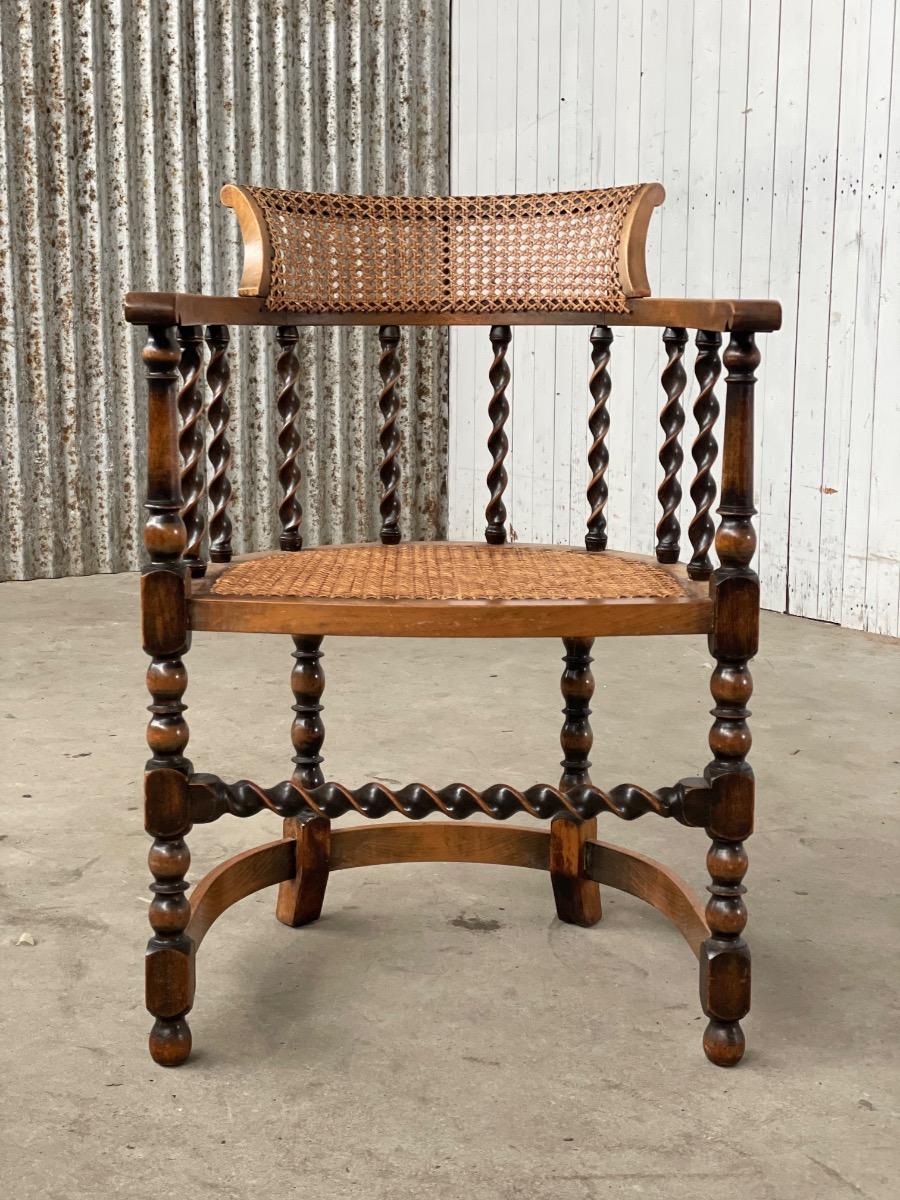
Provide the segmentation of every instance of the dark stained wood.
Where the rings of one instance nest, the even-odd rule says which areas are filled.
[[[509,447],[505,426],[510,412],[507,391],[511,376],[506,357],[511,338],[511,328],[507,325],[493,325],[490,331],[490,340],[495,354],[488,374],[493,392],[488,408],[488,416],[492,423],[487,445],[493,461],[486,477],[490,496],[485,513],[486,519],[485,538],[488,543],[496,545],[505,543],[507,539],[506,522],[507,513],[503,498],[508,481],[505,462]]]
[[[567,792],[590,785],[590,754],[593,738],[590,722],[590,703],[594,690],[594,679],[590,668],[592,639],[566,638],[561,690],[564,701],[564,721],[560,737],[563,754],[560,789]],[[556,818],[551,825],[550,869],[557,914],[561,921],[586,927],[596,924],[602,915],[599,885],[584,878],[584,843],[598,834],[596,817],[578,823],[566,818]]]
[[[319,918],[330,871],[380,863],[470,861],[548,870],[560,919],[588,927],[601,918],[599,883],[624,890],[650,903],[674,923],[699,957],[705,1053],[716,1065],[734,1066],[744,1051],[741,1023],[750,1003],[750,954],[744,939],[746,842],[753,828],[754,779],[746,758],[749,747],[750,660],[758,649],[759,586],[753,570],[753,374],[759,360],[753,333],[778,327],[781,309],[769,301],[635,299],[628,314],[572,313],[450,314],[299,314],[268,312],[257,297],[240,299],[144,293],[126,298],[128,319],[148,326],[145,359],[149,396],[146,545],[149,562],[142,576],[142,625],[151,697],[144,821],[153,842],[148,861],[153,877],[147,961],[147,1007],[156,1019],[149,1043],[156,1063],[177,1066],[190,1054],[196,949],[214,920],[237,900],[278,883],[277,918],[294,927]],[[378,325],[380,344],[381,541],[394,545],[400,540],[398,394],[400,325],[489,324],[494,349],[486,540],[499,545],[508,538],[505,505],[509,368],[506,359],[512,325],[591,324],[592,354],[587,549],[606,552],[607,450],[611,328],[628,325],[665,327],[663,440],[657,556],[683,589],[678,598],[562,601],[297,601],[218,596],[211,589],[231,555],[228,420],[228,324],[277,325],[281,548],[300,549],[297,327],[313,325]],[[324,780],[321,643],[326,632],[366,636],[561,636],[565,643],[563,755],[561,784],[526,787],[367,783],[353,788]],[[702,779],[685,779],[655,791],[627,783],[602,791],[590,779],[591,648],[594,636],[706,632],[713,658],[711,760]],[[194,772],[188,759],[184,662],[193,629],[290,633],[294,641],[293,776],[269,787]],[[600,813],[631,821],[650,812],[707,831],[710,887],[705,911],[687,886],[658,862],[595,840]],[[249,817],[264,809],[284,818],[284,839],[237,855],[209,873],[186,898],[190,827],[226,816]],[[686,328],[697,328],[697,395],[690,566],[678,566]],[[210,349],[210,566],[201,578],[203,532],[201,325]],[[727,376],[716,571],[710,562],[720,334],[732,332],[724,358]],[[438,812],[453,821],[373,825],[358,829],[332,829],[331,820],[350,811],[375,820],[395,813],[414,821]],[[549,832],[498,824],[519,813],[551,822]],[[478,813],[494,819],[494,824],[455,824]]]
[[[753,334],[733,334],[724,355],[726,375],[726,404],[720,520],[715,543],[720,565],[711,578],[716,613],[708,644],[716,662],[711,681],[714,720],[709,739],[713,757],[705,773],[716,794],[706,831],[712,840],[707,859],[710,881],[706,918],[710,933],[700,954],[700,991],[703,1010],[709,1020],[704,1036],[704,1049],[708,1058],[719,1066],[734,1066],[743,1056],[745,1041],[740,1021],[750,1009],[750,951],[742,935],[747,920],[743,880],[748,865],[744,842],[753,828],[754,783],[752,770],[745,760],[751,741],[747,719],[752,683],[748,662],[758,649],[759,581],[750,567],[756,543],[754,527],[753,402],[755,374],[760,358]]]
[[[276,366],[277,408],[280,420],[278,443],[280,460],[278,474],[282,495],[279,511],[280,530],[279,543],[281,550],[296,551],[302,549],[303,541],[301,532],[302,508],[298,493],[301,481],[301,475],[298,457],[301,442],[296,426],[300,403],[297,387],[300,367],[296,349],[299,337],[296,326],[278,326],[276,340],[280,350]]]
[[[379,470],[382,492],[380,504],[381,522],[380,539],[383,544],[398,544],[401,538],[399,526],[400,500],[398,491],[400,479],[400,467],[397,457],[400,446],[400,439],[396,424],[399,413],[399,398],[396,387],[399,376],[399,357],[397,351],[400,338],[400,331],[398,325],[382,325],[379,329],[379,340],[381,348],[379,371],[382,382],[379,403],[382,421],[379,437],[382,454]]]
[[[227,436],[230,413],[227,392],[230,381],[230,369],[228,360],[229,330],[225,324],[210,323],[205,334],[210,353],[207,369],[207,381],[211,391],[207,414],[211,435],[207,451],[211,470],[208,487],[211,510],[209,525],[211,561],[216,563],[229,562],[232,556],[232,525],[228,510],[232,492],[228,473],[231,462],[231,447]]]
[[[680,526],[677,515],[682,493],[679,476],[683,460],[681,436],[685,421],[685,414],[681,402],[687,379],[682,360],[687,342],[687,329],[680,327],[669,327],[664,331],[663,340],[669,358],[660,378],[667,398],[659,416],[664,438],[659,453],[659,461],[664,473],[658,492],[662,515],[657,526],[656,558],[660,563],[676,563],[680,555]]]
[[[565,790],[590,784],[590,754],[593,738],[589,717],[591,713],[590,702],[593,696],[595,683],[591,668],[593,639],[564,638],[564,668],[560,682],[564,705],[563,709],[564,721],[560,736],[560,742],[563,753],[560,788]]]
[[[147,499],[143,541],[150,561],[142,576],[142,613],[144,650],[152,657],[146,678],[151,700],[147,739],[151,754],[145,768],[145,827],[154,839],[147,859],[153,878],[149,919],[153,932],[145,952],[146,1006],[155,1019],[149,1041],[151,1055],[158,1064],[171,1067],[186,1060],[191,1050],[191,1036],[186,1017],[192,1006],[194,991],[193,945],[185,932],[191,914],[185,894],[190,856],[184,837],[190,828],[186,775],[193,769],[183,754],[189,738],[182,699],[188,679],[182,658],[190,646],[185,595],[188,568],[182,557],[188,539],[182,514],[181,457],[179,446],[179,351],[173,327],[150,326],[143,354],[149,394]]]
[[[294,718],[291,732],[294,768],[293,779],[301,787],[314,788],[324,783],[321,751],[324,740],[321,700],[325,684],[321,661],[322,637],[295,637],[294,665],[291,675],[291,686],[294,697]],[[276,918],[283,923],[295,927],[314,922],[321,914],[329,870],[330,820],[308,812],[284,820],[283,835],[295,839],[297,850],[297,871],[294,878],[280,887],[276,908]]]
[[[712,575],[713,566],[709,553],[714,534],[714,523],[709,513],[716,496],[716,483],[711,471],[719,451],[713,431],[719,414],[719,404],[714,390],[721,371],[719,352],[722,340],[721,334],[715,331],[699,330],[696,339],[697,354],[695,364],[695,373],[699,388],[693,407],[693,413],[698,429],[692,448],[692,455],[696,468],[696,474],[689,490],[696,511],[689,525],[689,537],[693,550],[688,572],[692,579],[707,579]]]
[[[193,324],[331,326],[399,326],[586,325],[606,324],[615,327],[681,327],[693,329],[769,332],[780,328],[782,315],[780,303],[765,299],[697,299],[649,297],[630,301],[627,314],[591,311],[440,313],[407,311],[390,313],[289,313],[268,310],[261,298],[202,296],[189,294],[132,292],[125,296],[125,317],[137,325],[153,323]]]
[[[584,546],[590,551],[601,551],[607,548],[607,523],[605,510],[608,498],[608,487],[606,480],[609,458],[606,440],[610,425],[608,402],[611,392],[611,382],[608,370],[613,333],[609,325],[596,325],[590,335],[592,368],[589,383],[592,406],[588,420],[592,440],[588,453],[588,464],[591,474],[586,496],[590,507]]]
[[[395,788],[381,781],[372,781],[353,788],[332,780],[307,789],[292,778],[267,787],[247,779],[229,783],[210,773],[192,774],[188,786],[191,818],[197,823],[211,823],[227,813],[244,819],[266,809],[284,818],[321,816],[333,819],[352,812],[372,820],[396,814],[416,821],[436,813],[459,821],[478,814],[503,822],[521,812],[542,820],[564,817],[583,823],[604,812],[630,822],[650,813],[691,826],[705,825],[712,810],[713,789],[694,779],[679,780],[675,785],[652,791],[634,784],[619,784],[606,791],[591,784],[563,791],[548,784],[537,784],[521,789],[500,782],[480,790],[458,781],[438,788],[417,781]]]
[[[205,531],[205,485],[204,466],[203,401],[200,384],[204,344],[202,326],[197,325],[178,328],[178,338],[181,354],[179,368],[183,380],[178,397],[178,407],[181,426],[179,441],[182,461],[181,484],[183,502],[182,515],[186,529],[186,544],[183,557],[189,564],[192,575],[199,576],[205,572],[206,564],[202,558],[202,543]]]

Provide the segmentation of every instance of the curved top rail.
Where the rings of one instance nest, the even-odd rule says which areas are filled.
[[[403,313],[563,312],[628,313],[630,300],[651,295],[644,259],[649,219],[666,194],[658,182],[602,189],[530,195],[461,197],[351,196],[226,185],[220,199],[237,214],[244,243],[244,268],[239,295],[263,298],[267,310],[305,313]]]

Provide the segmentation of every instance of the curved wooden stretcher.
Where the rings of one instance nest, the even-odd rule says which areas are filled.
[[[395,823],[331,831],[326,876],[331,871],[381,864],[432,862],[464,862],[523,867],[550,872],[550,832],[538,830],[471,825],[453,826],[445,823],[419,826]],[[585,855],[584,877],[642,899],[669,918],[699,958],[700,948],[709,933],[700,901],[686,883],[661,864],[638,853],[603,842],[589,840],[584,843]],[[186,931],[197,949],[214,921],[239,900],[267,887],[286,882],[303,886],[296,839],[284,838],[239,853],[213,869],[194,888],[191,895],[191,917]],[[317,879],[316,888],[325,888]]]
[[[759,589],[753,570],[753,407],[758,333],[778,329],[781,309],[771,300],[652,299],[645,264],[646,228],[663,188],[648,184],[546,196],[486,197],[341,197],[228,185],[222,195],[239,219],[245,245],[244,274],[236,298],[138,292],[126,297],[126,318],[148,330],[143,354],[149,390],[146,547],[149,562],[142,576],[143,635],[151,699],[144,801],[153,881],[146,969],[151,1055],[171,1067],[189,1058],[196,952],[214,921],[231,905],[265,887],[278,885],[277,919],[302,926],[321,914],[329,872],[380,863],[465,862],[520,866],[549,872],[559,919],[587,927],[601,920],[601,884],[638,896],[669,918],[699,958],[705,1053],[716,1065],[732,1066],[742,1057],[751,983],[743,884],[754,799],[747,703],[753,686],[747,663],[757,652]],[[329,635],[562,638],[564,649],[561,779],[528,787],[368,783],[352,789],[323,776],[322,638]],[[398,412],[401,326],[424,324],[489,326],[487,444],[491,459],[483,543],[403,542],[401,529]],[[597,636],[705,635],[713,659],[711,759],[702,776],[653,790],[630,783],[602,789],[590,779],[591,648]],[[300,500],[299,341],[302,327],[326,324],[379,327],[380,528],[374,544],[304,549]],[[591,328],[584,397],[590,436],[584,547],[519,546],[508,536],[506,503],[511,329],[520,324],[578,324]],[[186,756],[185,657],[194,630],[287,634],[293,639],[293,773],[270,787],[196,771]],[[653,557],[608,550],[606,506],[614,327],[660,327],[663,347],[659,506]],[[275,326],[278,413],[278,550],[234,557],[229,502],[229,326]],[[704,908],[687,885],[660,863],[597,839],[597,817],[631,820],[650,814],[707,833],[708,899]],[[199,881],[189,896],[187,835],[193,826],[265,810],[284,819],[284,838],[237,854]],[[688,329],[696,329],[692,510],[684,559],[679,523]],[[719,522],[714,527],[717,397],[722,362],[727,370]],[[550,822],[548,831],[464,820],[476,814],[500,823],[520,813]],[[372,821],[399,816],[403,821],[332,830],[331,820],[352,811]],[[450,821],[416,823],[437,813]]]

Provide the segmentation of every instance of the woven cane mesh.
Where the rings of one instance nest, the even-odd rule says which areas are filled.
[[[218,577],[212,591],[219,595],[317,600],[344,599],[373,600],[555,600],[641,598],[671,598],[683,595],[682,585],[665,570],[649,563],[566,548],[476,545],[443,543],[414,543],[395,546],[367,545],[314,549],[270,555],[231,566]]]
[[[246,189],[262,211],[272,247],[270,290],[265,303],[269,310],[307,312],[428,312],[577,311],[628,312],[620,276],[619,251],[626,214],[641,185],[606,189],[550,194],[471,197],[391,197],[328,195],[252,187]]]

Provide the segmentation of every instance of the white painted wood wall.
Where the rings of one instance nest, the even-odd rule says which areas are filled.
[[[758,389],[759,568],[766,607],[897,636],[900,630],[900,8],[894,0],[526,0],[453,0],[450,183],[456,194],[550,190],[661,180],[668,198],[654,218],[648,245],[650,282],[656,295],[772,296],[784,305],[783,331],[761,339],[763,362]],[[585,514],[589,349],[586,329],[514,329],[509,507],[511,524],[521,541],[581,541]],[[621,332],[614,342],[609,515],[611,546],[651,553],[656,510],[660,345],[654,331]],[[483,536],[490,350],[486,329],[454,331],[451,352],[450,509],[453,537]]]

